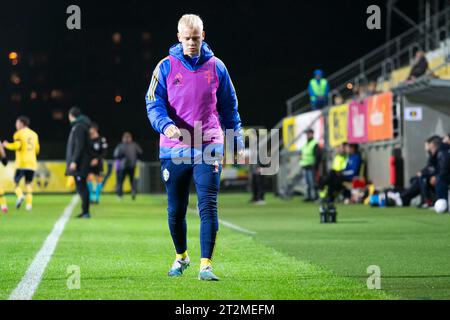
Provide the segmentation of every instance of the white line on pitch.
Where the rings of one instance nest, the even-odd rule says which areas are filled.
[[[43,245],[28,268],[20,283],[18,285],[10,295],[8,299],[11,300],[31,300],[41,281],[44,272],[53,254],[59,239],[71,214],[72,214],[74,208],[78,201],[79,197],[75,195],[60,217],[56,222],[51,232],[46,239]]]
[[[221,224],[224,226],[234,230],[237,231],[250,235],[255,235],[258,233],[241,227],[227,221],[220,219],[218,219],[220,224]],[[188,208],[188,211],[192,213],[198,214],[198,211],[194,209],[190,208]]]

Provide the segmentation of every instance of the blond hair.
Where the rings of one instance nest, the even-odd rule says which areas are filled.
[[[201,18],[197,15],[193,14],[184,14],[180,19],[178,23],[178,32],[182,32],[180,31],[185,27],[192,29],[197,28],[199,28],[201,32],[202,30],[203,32],[203,22]]]

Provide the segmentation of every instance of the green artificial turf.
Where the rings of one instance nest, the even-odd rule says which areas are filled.
[[[255,206],[247,203],[248,195],[238,194],[221,194],[219,214],[221,219],[257,233],[253,236],[221,226],[214,258],[214,268],[221,281],[212,283],[197,280],[199,261],[199,218],[191,209],[188,215],[188,243],[192,265],[181,278],[171,279],[166,274],[174,258],[174,251],[167,225],[165,195],[142,195],[134,202],[127,198],[121,203],[113,196],[104,196],[100,205],[92,207],[93,219],[80,221],[74,217],[76,210],[67,224],[33,299],[396,299],[401,298],[424,299],[450,298],[450,277],[448,273],[450,262],[450,214],[439,216],[429,211],[414,209],[373,209],[361,206],[339,206],[338,225],[321,225],[318,221],[317,205],[303,204],[298,198],[286,202],[269,195],[266,206]],[[11,210],[10,214],[0,217],[0,298],[5,299],[18,283],[56,221],[70,200],[70,196],[36,196],[33,213]],[[366,283],[368,265],[378,265],[381,270],[381,290],[368,290]],[[67,268],[72,265],[80,266],[81,289],[69,289]],[[190,207],[195,208],[196,199],[193,194]]]
[[[70,200],[71,196],[36,196],[34,202],[35,209],[31,212],[25,211],[23,208],[17,211],[14,207],[15,199],[9,195],[8,200],[10,209],[8,214],[0,213],[0,299],[7,299],[10,293],[20,281],[37,252],[52,229],[54,224]]]
[[[305,204],[298,198],[286,201],[269,196],[266,206],[253,207],[236,203],[239,197],[231,196],[227,204],[222,211],[222,217],[239,225],[257,232],[255,237],[258,242],[306,262],[318,265],[338,275],[366,283],[368,276],[367,267],[373,265],[379,266],[381,273],[381,288],[390,294],[406,299],[450,299],[450,213],[439,215],[431,210],[411,208],[373,208],[361,205],[338,205],[338,224],[319,224],[318,206],[314,204]],[[236,201],[231,200],[236,197]]]

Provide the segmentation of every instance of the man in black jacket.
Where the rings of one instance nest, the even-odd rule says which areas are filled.
[[[436,154],[437,164],[435,176],[431,178],[430,184],[435,187],[436,195],[436,200],[443,199],[447,201],[448,199],[448,189],[450,182],[450,154],[449,152],[450,146],[442,142],[441,138],[437,137],[431,141],[430,146],[430,151],[432,154]]]
[[[78,218],[90,218],[89,207],[89,192],[87,184],[87,178],[89,171],[91,157],[90,153],[90,139],[89,135],[90,121],[87,117],[81,114],[81,109],[74,107],[69,110],[69,120],[72,126],[67,144],[66,155],[66,175],[75,177],[76,189],[82,201],[82,213],[78,215]]]
[[[434,192],[434,185],[430,184],[436,174],[437,162],[437,152],[432,152],[430,151],[432,141],[440,138],[437,136],[432,136],[425,141],[425,149],[428,154],[428,160],[426,166],[410,179],[410,187],[402,192],[400,196],[402,201],[403,206],[409,206],[411,201],[415,197],[420,194],[421,196],[421,201],[418,207],[423,208],[427,208],[432,206],[433,202],[431,193],[432,189]]]

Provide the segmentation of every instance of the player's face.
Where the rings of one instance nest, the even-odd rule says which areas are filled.
[[[23,128],[24,127],[23,123],[19,120],[16,120],[15,126],[17,130],[19,130]]]
[[[205,37],[205,33],[198,28],[192,28],[184,27],[178,34],[178,39],[182,45],[184,54],[190,57],[198,56],[200,53],[202,43]]]

